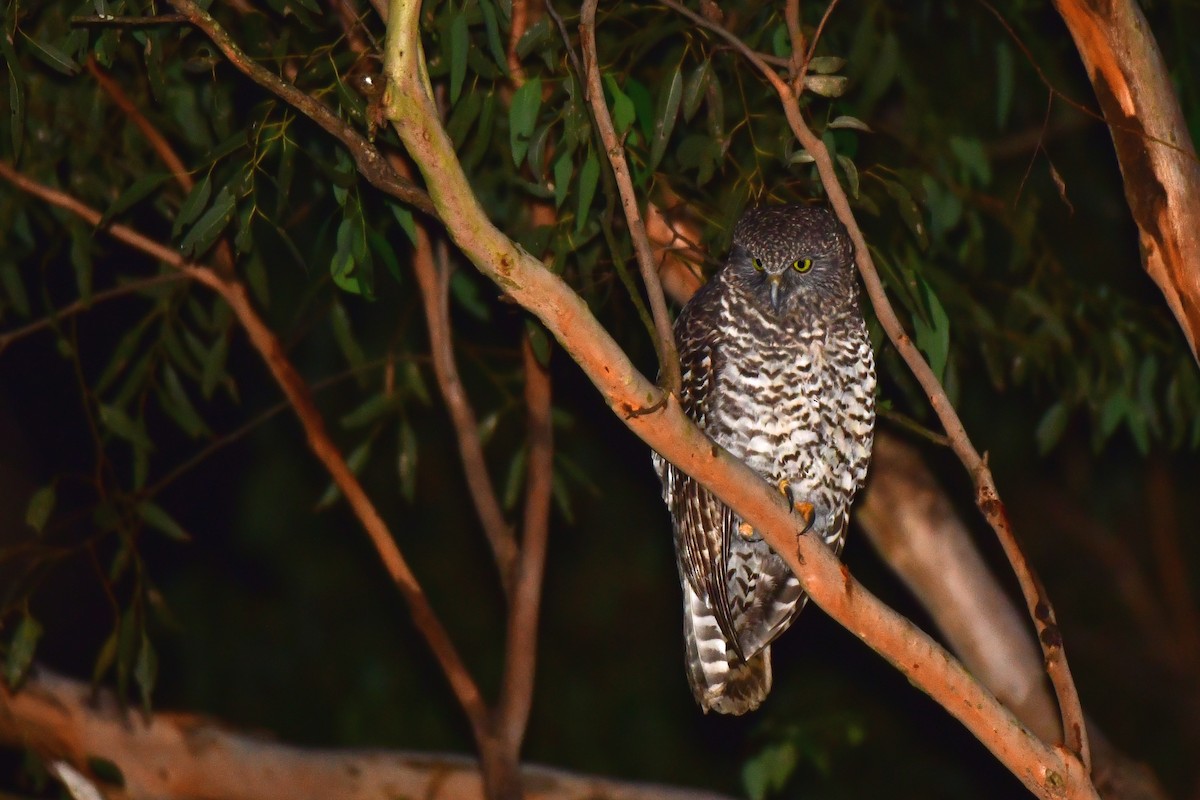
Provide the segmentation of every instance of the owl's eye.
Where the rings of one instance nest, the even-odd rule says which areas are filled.
[[[795,270],[800,273],[804,273],[810,270],[813,265],[812,259],[806,258],[802,259],[799,259],[793,262],[792,267]]]
[[[761,259],[755,256],[752,261],[755,270],[761,272],[765,268]]]

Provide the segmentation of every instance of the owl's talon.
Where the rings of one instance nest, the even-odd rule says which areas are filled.
[[[752,539],[754,536],[754,529],[749,523],[743,522],[738,525],[738,532],[744,539]]]
[[[804,526],[800,533],[806,533],[812,526],[815,520],[815,507],[810,503],[801,501],[793,504],[793,510],[800,515],[804,522]]]

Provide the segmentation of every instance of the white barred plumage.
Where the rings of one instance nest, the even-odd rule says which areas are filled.
[[[858,300],[852,245],[843,227],[827,208],[786,204],[748,210],[736,224],[727,264],[686,304],[674,326],[682,369],[681,403],[686,413],[712,438],[775,486],[786,480],[791,497],[814,507],[811,530],[838,553],[843,546],[852,499],[865,480],[873,438],[875,379],[873,356]],[[770,644],[791,622],[807,600],[796,578],[781,558],[713,495],[655,453],[654,460],[673,521],[677,558],[683,591],[687,672],[694,696],[703,709],[738,715],[757,708],[771,689]]]

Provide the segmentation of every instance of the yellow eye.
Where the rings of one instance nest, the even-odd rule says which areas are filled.
[[[764,268],[762,260],[759,258],[755,257],[752,262],[755,270],[761,272]]]
[[[813,261],[808,258],[803,259],[799,259],[793,262],[792,268],[798,272],[804,273],[810,270],[813,265]]]

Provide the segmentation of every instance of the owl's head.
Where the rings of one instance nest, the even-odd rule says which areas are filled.
[[[730,255],[726,268],[728,280],[741,286],[757,299],[760,308],[780,318],[855,302],[857,294],[854,269],[853,245],[845,229],[832,211],[824,207],[793,204],[757,207],[746,211],[736,223]]]

